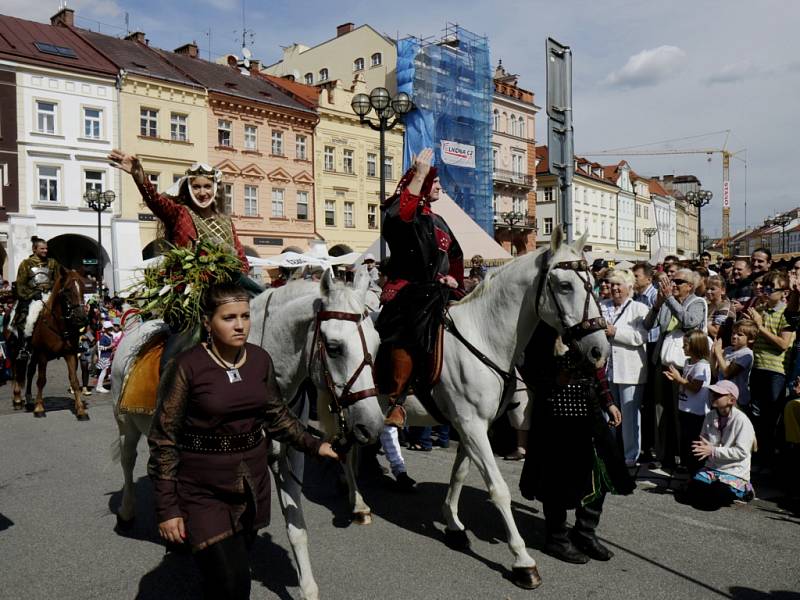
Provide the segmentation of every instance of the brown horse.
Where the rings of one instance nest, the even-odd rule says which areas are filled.
[[[38,371],[37,384],[37,394],[33,411],[35,417],[46,417],[43,396],[43,389],[46,383],[46,369],[48,361],[63,357],[67,365],[69,379],[74,398],[74,407],[77,420],[89,420],[88,415],[81,397],[81,389],[77,374],[77,359],[81,331],[88,322],[83,300],[84,288],[81,276],[75,271],[62,268],[58,273],[49,297],[34,327],[31,342],[31,363],[36,365]],[[12,361],[14,375],[13,400],[15,408],[22,408],[21,390],[25,382],[28,360],[17,360],[15,355]]]

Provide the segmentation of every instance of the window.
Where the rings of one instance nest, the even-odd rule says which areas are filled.
[[[244,190],[244,216],[258,216],[258,187],[251,185],[245,185]]]
[[[360,71],[364,70],[364,67],[365,63],[363,58],[358,58],[354,60],[353,66],[353,70],[356,71]]]
[[[527,214],[527,208],[524,201],[524,198],[518,196],[514,196],[512,200],[512,211],[518,213]]]
[[[500,196],[496,193],[493,194],[492,203],[492,209],[493,213],[497,213],[497,208],[499,197]]]
[[[319,70],[319,80],[320,82],[324,82],[328,80],[328,68],[324,68]]]
[[[37,174],[39,193],[38,198],[39,202],[44,203],[46,202],[55,203],[59,202],[59,190],[60,168],[49,166],[39,166],[37,169]]]
[[[393,179],[393,157],[385,157],[384,166],[384,177],[389,180]]]
[[[88,192],[90,190],[96,190],[101,193],[104,189],[104,177],[105,173],[101,171],[88,170],[84,172],[84,192]]]
[[[306,147],[306,136],[298,135],[296,137],[296,158],[300,160],[307,160]]]
[[[509,132],[513,135],[517,135],[517,121],[516,116],[512,114],[510,117],[510,128]]]
[[[371,65],[372,67],[379,66],[382,64],[382,57],[381,53],[375,53],[371,55]]]
[[[334,158],[335,148],[330,146],[324,146],[324,171],[335,171]]]
[[[305,74],[304,78],[305,84],[310,85],[314,84],[313,83],[313,73],[309,73],[311,72]]]
[[[56,126],[56,103],[38,101],[36,102],[37,118],[37,132],[54,134]]]
[[[326,200],[324,205],[325,209],[325,226],[335,226],[335,210],[336,208],[335,201],[330,200]]]
[[[378,208],[376,204],[368,204],[368,229],[378,229],[377,212],[377,208]]]
[[[271,216],[274,217],[280,218],[284,217],[284,189],[280,188],[272,188],[272,209]]]
[[[545,187],[544,190],[544,202],[553,202],[553,188],[551,187]]]
[[[171,113],[170,122],[170,134],[171,140],[184,142],[188,141],[187,130],[187,115],[178,113]]]
[[[493,130],[495,131],[499,131],[500,127],[500,115],[498,110],[494,108],[493,115]]]
[[[306,191],[297,191],[297,220],[308,220],[308,201],[309,193]]]
[[[232,147],[231,128],[231,121],[220,119],[218,121],[218,146],[228,147]]]
[[[512,154],[512,170],[515,175],[521,175],[523,170],[523,156],[516,154]]]
[[[102,112],[100,109],[90,108],[84,108],[84,137],[88,138],[97,139],[101,138],[101,118]]]
[[[257,127],[253,125],[245,125],[244,130],[244,146],[246,150],[257,151]]]
[[[354,202],[344,202],[344,226],[350,228],[354,227]]]
[[[143,108],[140,111],[140,135],[144,137],[158,137],[158,129],[157,125],[158,119],[158,110]]]
[[[503,112],[502,116],[502,120],[505,130],[506,133],[510,132],[509,125],[509,118],[507,114],[508,113]]]
[[[498,163],[497,157],[498,159],[498,153],[497,149],[492,149],[492,169],[496,171]]]
[[[549,235],[552,233],[553,225],[553,218],[551,217],[548,217],[544,218],[544,235]]]
[[[222,183],[222,192],[224,200],[223,203],[223,209],[225,213],[229,215],[233,214],[233,184],[229,183]]]
[[[283,146],[283,133],[279,131],[273,130],[272,133],[272,148],[271,152],[273,155],[282,156],[284,155]]]
[[[377,154],[367,153],[367,176],[372,177],[377,177]]]
[[[518,121],[518,134],[519,136],[524,138],[526,134],[525,133],[525,121],[523,117],[520,117]]]
[[[353,174],[354,162],[354,151],[346,148],[343,152],[343,169],[345,173],[349,174]]]

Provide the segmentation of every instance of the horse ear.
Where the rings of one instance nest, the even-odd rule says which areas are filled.
[[[554,255],[558,251],[564,241],[564,232],[561,226],[559,225],[554,227],[552,232],[551,239],[551,249]]]
[[[331,268],[326,268],[323,273],[320,283],[320,288],[322,296],[328,296],[333,288],[334,284],[333,272]]]
[[[583,250],[586,244],[586,241],[588,237],[588,231],[584,231],[584,233],[573,243],[573,248],[578,255],[583,255]]]

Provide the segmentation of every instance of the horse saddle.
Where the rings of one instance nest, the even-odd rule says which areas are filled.
[[[120,413],[125,413],[151,415],[155,413],[157,398],[157,392],[160,380],[162,359],[169,336],[169,332],[163,332],[153,336],[142,347],[133,360],[133,364],[128,370],[123,381],[119,409]]]

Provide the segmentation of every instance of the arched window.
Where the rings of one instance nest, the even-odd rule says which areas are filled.
[[[364,70],[364,59],[362,58],[356,58],[354,61],[353,66],[353,70],[356,71],[360,71]]]
[[[382,57],[381,53],[377,52],[371,55],[371,66],[373,67],[378,66],[382,64]]]
[[[525,119],[521,116],[518,123],[518,136],[524,138],[526,134],[525,131]]]
[[[305,84],[310,85],[314,84],[313,83],[313,73],[309,73],[311,72],[305,74],[304,78]]]
[[[328,80],[328,68],[324,68],[319,70],[319,82],[323,82]]]
[[[500,127],[500,115],[498,110],[494,108],[493,115],[493,130],[495,131],[499,131]]]
[[[512,136],[517,134],[517,121],[516,117],[512,114],[510,117],[510,127],[509,132]]]
[[[509,133],[509,121],[507,113],[503,112],[502,117],[503,125],[504,123],[505,132]]]

